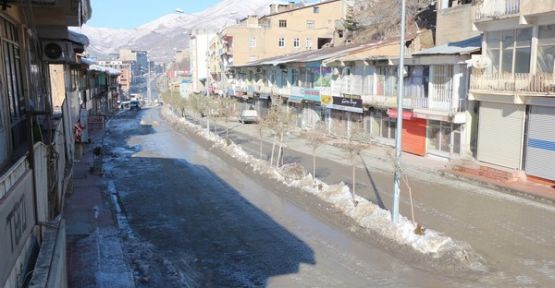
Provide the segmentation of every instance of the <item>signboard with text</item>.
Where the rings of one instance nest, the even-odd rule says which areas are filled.
[[[363,113],[363,110],[362,99],[355,97],[333,97],[332,104],[327,106],[333,109],[351,112],[356,113]]]

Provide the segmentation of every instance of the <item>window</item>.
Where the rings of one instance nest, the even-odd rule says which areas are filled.
[[[287,26],[287,20],[279,20],[279,27],[282,28],[286,28]]]
[[[396,133],[396,119],[388,117],[385,112],[377,110],[372,112],[372,118],[373,118],[371,130],[371,136],[375,138],[395,139]]]
[[[312,48],[312,39],[310,38],[306,38],[306,41],[305,46],[307,50],[313,49]]]
[[[293,43],[293,47],[295,48],[299,48],[300,46],[300,39],[298,38],[294,38]]]
[[[298,86],[299,84],[299,71],[297,69],[293,69],[291,72],[291,85],[294,86]]]
[[[285,46],[285,39],[284,37],[280,37],[278,41],[278,47],[282,48],[283,47]]]
[[[314,7],[313,8],[313,13],[317,14],[320,13],[320,7],[316,6]]]
[[[1,41],[4,54],[4,71],[6,80],[5,89],[8,99],[11,122],[12,138],[12,144],[14,148],[21,147],[28,140],[25,117],[26,113],[26,102],[23,88],[22,61],[20,53],[19,36],[19,31],[17,26],[6,20],[0,18]]]
[[[456,154],[460,154],[461,147],[460,143],[462,130],[461,125],[453,124],[441,121],[428,120],[428,149],[445,154],[453,153]]]
[[[314,20],[307,20],[306,23],[306,28],[309,29],[314,29],[315,24]]]
[[[249,62],[252,62],[257,61],[257,56],[250,56],[249,58]]]
[[[250,37],[249,40],[249,47],[251,48],[255,48],[256,46],[256,37]]]
[[[530,69],[531,45],[532,31],[531,27],[526,29],[510,30],[498,32],[489,32],[486,37],[487,54],[492,63],[490,70],[491,73],[529,73]]]
[[[538,46],[537,71],[540,73],[553,73],[555,64],[555,25],[549,25],[547,26],[540,26],[538,36]]]

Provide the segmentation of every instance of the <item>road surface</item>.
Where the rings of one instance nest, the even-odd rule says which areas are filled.
[[[327,212],[305,198],[292,196],[290,191],[245,172],[233,162],[220,156],[193,136],[170,127],[159,117],[159,109],[146,109],[138,113],[125,112],[109,122],[105,140],[106,148],[111,151],[105,163],[106,179],[117,195],[117,201],[122,211],[122,227],[126,231],[125,242],[138,287],[486,287],[500,287],[517,286],[542,287],[545,283],[526,275],[517,283],[512,275],[498,269],[499,263],[492,263],[492,272],[485,275],[454,275],[444,276],[429,270],[416,259],[406,259],[388,254],[380,246],[333,220],[333,212]],[[516,215],[506,215],[508,220],[498,223],[499,227],[492,227],[493,231],[512,227],[516,234],[520,226],[511,221]],[[538,251],[522,245],[523,253],[545,253],[544,258],[554,252]],[[553,245],[553,231],[546,233],[545,246]],[[535,243],[541,235],[529,234],[529,241]],[[449,222],[453,219],[447,215],[436,215],[444,221]],[[462,222],[460,229],[473,229],[470,225]],[[546,266],[547,275],[553,267]],[[461,198],[453,201],[466,201]],[[537,264],[529,262],[530,267]]]

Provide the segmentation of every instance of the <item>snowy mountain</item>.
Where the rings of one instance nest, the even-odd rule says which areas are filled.
[[[269,4],[283,1],[267,0],[224,0],[200,12],[192,14],[172,13],[133,29],[120,29],[102,28],[85,25],[75,30],[88,36],[91,43],[87,50],[93,56],[102,57],[111,53],[117,53],[120,48],[127,48],[151,51],[151,57],[157,61],[167,61],[173,57],[174,49],[182,49],[188,47],[189,35],[190,31],[195,28],[206,28],[219,29],[226,25],[234,24],[238,20],[250,15],[261,15],[269,13]]]

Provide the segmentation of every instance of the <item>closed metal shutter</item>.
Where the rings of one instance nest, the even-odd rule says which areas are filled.
[[[489,163],[513,169],[521,169],[521,157],[523,149],[523,131],[525,112],[525,105],[519,105],[485,102],[481,102],[479,114],[478,156],[478,160]]]
[[[427,120],[415,118],[410,120],[404,120],[403,125],[403,144],[402,142],[403,151],[421,156],[424,156],[426,153],[426,128]]]
[[[555,180],[555,108],[532,106],[530,112],[526,156],[526,162],[525,169],[527,174],[538,177],[551,180]]]

